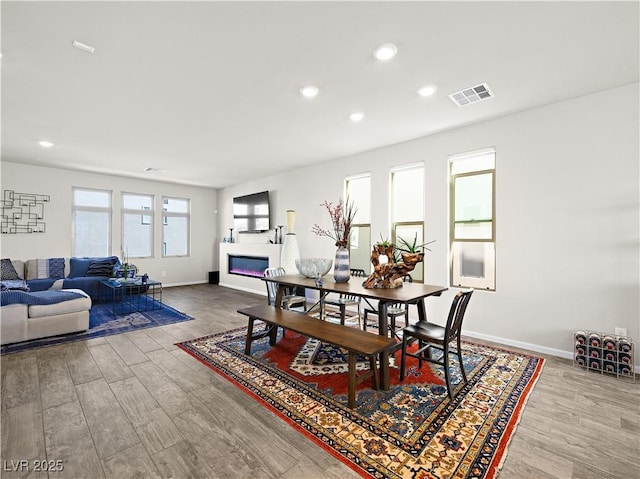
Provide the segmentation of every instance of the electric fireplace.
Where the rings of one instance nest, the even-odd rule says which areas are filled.
[[[269,258],[262,256],[234,255],[228,254],[228,273],[236,275],[243,276],[262,278],[265,269],[269,267]]]

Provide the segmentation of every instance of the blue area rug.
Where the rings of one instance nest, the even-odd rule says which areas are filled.
[[[112,305],[107,303],[94,303],[90,311],[90,322],[88,331],[38,339],[17,343],[3,345],[0,351],[1,355],[57,344],[74,341],[83,340],[163,325],[191,320],[194,318],[161,303],[156,302],[154,309],[126,314],[113,315]]]

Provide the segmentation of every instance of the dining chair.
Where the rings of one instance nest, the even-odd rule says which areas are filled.
[[[400,381],[404,380],[407,355],[418,359],[418,367],[422,368],[422,362],[425,361],[443,366],[448,394],[452,401],[454,397],[449,368],[449,354],[456,354],[464,383],[468,382],[464,368],[461,347],[461,329],[463,320],[473,289],[458,292],[453,300],[445,327],[425,321],[420,321],[403,329],[401,364],[400,369]],[[408,347],[413,338],[418,340],[418,350],[414,352],[409,352]],[[431,353],[434,348],[442,351],[442,356],[436,359],[433,358]],[[457,349],[451,350],[449,344],[455,340]]]
[[[323,301],[325,305],[329,304],[338,307],[340,311],[340,324],[343,325],[345,324],[347,306],[353,305],[357,306],[358,327],[362,329],[360,308],[361,306],[361,297],[354,295],[342,293],[337,298],[329,297],[324,299]],[[364,277],[365,273],[363,269],[351,269],[351,276],[360,277]]]
[[[365,270],[364,269],[354,268],[350,268],[350,272],[351,276],[358,277],[362,277],[366,276]]]
[[[306,297],[295,295],[291,289],[286,289],[282,299],[281,308],[289,311],[293,307],[297,307],[302,306],[304,311],[306,312]],[[271,281],[265,281],[267,289],[267,299],[269,305],[275,305],[275,300],[278,288],[278,283]],[[276,267],[274,268],[268,268],[264,270],[263,274],[265,278],[281,276],[286,275],[286,270],[281,267]],[[252,335],[253,340],[268,335],[274,326],[265,323],[265,330]],[[283,337],[287,334],[284,328],[282,330]]]
[[[290,309],[293,307],[297,307],[302,306],[306,312],[306,298],[303,296],[296,295],[292,289],[288,289],[283,296],[281,307],[284,309]],[[274,305],[278,287],[278,283],[271,281],[265,281],[267,287],[268,297],[268,305]],[[284,276],[286,273],[285,269],[281,267],[277,267],[273,268],[268,268],[264,270],[264,277],[267,278],[271,277]]]
[[[387,310],[388,321],[390,336],[395,338],[401,340],[398,330],[409,325],[409,304],[401,303],[392,303],[388,305]],[[369,307],[364,309],[363,318],[363,329],[366,331],[368,325],[367,320],[369,314],[378,315],[378,310],[375,308],[367,301]],[[396,318],[404,315],[404,324],[401,328],[397,325]],[[412,279],[410,275],[406,275],[402,278],[404,282],[412,282]]]

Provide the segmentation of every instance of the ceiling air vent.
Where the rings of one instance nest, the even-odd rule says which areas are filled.
[[[451,100],[458,106],[461,107],[473,103],[479,102],[494,96],[486,83],[480,84],[448,95]]]

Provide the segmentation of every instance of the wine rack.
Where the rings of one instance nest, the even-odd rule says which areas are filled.
[[[635,381],[634,367],[635,363],[635,349],[633,340],[629,337],[589,330],[575,330],[574,335],[574,364],[597,372]]]

